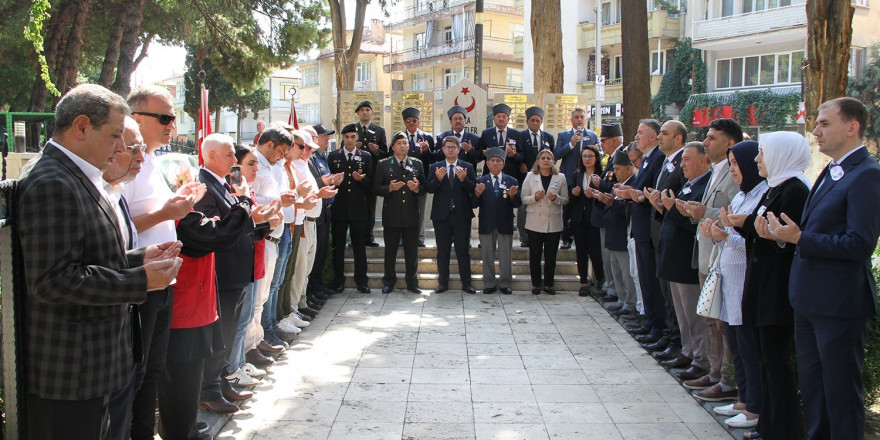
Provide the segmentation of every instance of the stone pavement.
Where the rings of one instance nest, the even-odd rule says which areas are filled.
[[[405,439],[731,439],[728,431],[643,349],[594,301],[566,291],[553,296],[516,292],[510,296],[425,291],[421,296],[398,290],[386,296],[374,289],[372,295],[348,291],[331,298],[316,319],[303,331],[255,390],[255,396],[221,428],[216,418],[211,422],[218,439],[255,440],[282,439]]]

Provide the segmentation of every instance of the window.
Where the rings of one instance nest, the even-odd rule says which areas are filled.
[[[357,62],[355,81],[362,81],[366,82],[371,80],[371,70],[370,72],[371,63],[372,62],[368,61],[363,62]]]
[[[455,84],[467,75],[468,69],[466,66],[463,70],[462,67],[458,67],[454,68],[450,68],[444,69],[444,84],[445,88],[448,88]],[[484,75],[486,73],[484,70]]]
[[[453,35],[452,26],[446,26],[443,31],[444,35],[444,40],[446,44],[448,44],[452,43],[454,39]]]
[[[781,54],[776,57],[776,82],[779,83],[789,82],[790,68],[791,68],[790,63],[791,54]]]
[[[523,85],[523,69],[513,68],[507,68],[507,86],[512,87],[517,89],[521,89]]]
[[[759,74],[760,58],[756,56],[745,58],[745,67],[744,86],[755,86],[759,84]]]
[[[611,20],[611,2],[603,2],[601,6],[602,7],[601,16],[603,25],[608,25],[613,24]]]
[[[852,0],[851,3],[854,6],[868,7],[869,0]]]
[[[734,0],[722,0],[721,11],[721,16],[724,17],[734,15]],[[746,0],[747,2],[752,0]]]
[[[303,122],[310,123],[316,122],[320,121],[320,107],[318,103],[313,103],[309,104],[303,104],[303,111],[301,115],[297,115],[302,118]]]
[[[666,67],[665,58],[665,51],[659,52],[651,52],[651,75],[661,75],[665,74]]]
[[[623,75],[622,76],[623,71],[622,66],[622,56],[614,56],[614,69],[609,78],[615,80],[621,80]]]
[[[771,85],[775,83],[775,72],[776,64],[775,60],[776,56],[774,55],[765,55],[761,57],[760,80],[761,85]],[[786,82],[788,82],[786,77]]]
[[[302,87],[312,87],[318,85],[318,71],[317,67],[306,67],[301,69],[302,75]]]
[[[512,40],[516,38],[523,37],[524,35],[524,25],[521,23],[511,23],[509,26],[510,39]]]
[[[412,76],[412,90],[417,91],[422,91],[428,89],[428,72],[423,72],[421,73],[414,73]]]
[[[730,68],[731,60],[719,60],[716,64],[716,88],[725,88],[730,86],[731,66]]]
[[[295,87],[294,83],[281,83],[279,90],[279,99],[286,100],[290,100],[292,94]]]
[[[425,45],[425,33],[424,32],[420,33],[414,34],[413,48],[416,49],[420,49],[424,47]]]
[[[803,51],[771,54],[741,58],[725,59],[716,61],[716,71],[715,76],[716,88],[731,88],[785,84],[793,84],[800,83],[802,79],[801,65],[804,55]]]
[[[864,69],[866,65],[865,49],[853,47],[850,53],[849,76],[853,78],[860,78],[863,74]]]

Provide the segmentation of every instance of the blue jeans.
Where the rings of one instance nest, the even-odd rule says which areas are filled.
[[[286,266],[292,251],[292,239],[289,225],[286,224],[278,245],[278,257],[276,261],[274,275],[270,287],[269,297],[264,305],[261,320],[261,324],[266,334],[273,332],[277,325],[276,311],[277,307],[279,290],[284,278]]]
[[[246,361],[245,359],[244,346],[248,325],[252,321],[255,307],[257,282],[252,282],[247,286],[241,308],[241,314],[235,330],[235,335],[228,359],[228,373],[234,372],[245,365]]]

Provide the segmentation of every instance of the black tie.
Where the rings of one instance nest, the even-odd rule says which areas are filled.
[[[133,238],[134,240],[133,231],[134,225],[133,225],[127,203],[124,197],[120,197],[119,204],[122,211],[124,215],[128,231],[128,243],[127,250],[131,250],[133,247]]]
[[[499,180],[498,176],[494,176],[493,179],[493,188],[496,192],[498,190],[499,186]]]
[[[533,145],[535,148],[539,148],[538,138],[537,133],[533,133]]]
[[[504,148],[505,139],[504,138],[504,132],[503,130],[499,130],[498,133],[498,137],[499,147]]]
[[[455,133],[455,136],[459,139],[461,139],[462,136],[461,133]]]
[[[223,185],[225,189],[226,189],[229,194],[234,194],[233,191],[232,187],[227,183],[224,183]]]
[[[347,152],[348,158],[348,162],[351,162],[353,157],[353,155],[350,151],[348,154]]]

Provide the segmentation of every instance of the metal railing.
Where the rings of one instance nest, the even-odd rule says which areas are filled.
[[[475,38],[471,36],[444,43],[392,52],[388,66],[392,71],[402,68],[401,64],[422,60],[459,54],[465,57],[472,56],[475,44]],[[490,58],[496,57],[513,59],[514,53],[513,40],[493,37],[483,37],[483,55]]]
[[[414,23],[418,21],[431,18],[435,16],[450,16],[449,8],[468,6],[472,9],[475,4],[475,0],[416,0],[414,5],[399,9],[395,12],[391,13],[389,17],[389,23],[392,28],[401,28]],[[484,2],[484,10],[489,11],[504,11],[511,12],[517,10],[521,11],[523,6],[523,0],[490,0]]]
[[[806,8],[804,4],[787,6],[699,21],[694,24],[694,42],[729,38],[753,34],[770,32],[780,30],[806,26],[807,22]]]

